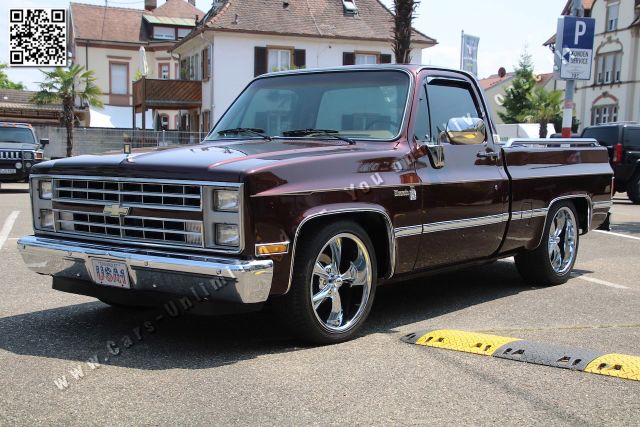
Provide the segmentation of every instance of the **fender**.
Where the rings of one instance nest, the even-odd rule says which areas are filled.
[[[395,236],[392,222],[388,213],[382,206],[366,203],[360,203],[356,204],[350,203],[348,204],[334,204],[315,207],[310,209],[303,213],[303,218],[297,226],[293,241],[288,285],[285,293],[288,293],[291,288],[296,249],[299,235],[305,223],[315,218],[324,216],[337,215],[347,213],[355,213],[370,212],[380,215],[384,218],[387,228],[387,232],[390,256],[390,269],[389,273],[385,279],[393,278],[396,260],[396,247]]]

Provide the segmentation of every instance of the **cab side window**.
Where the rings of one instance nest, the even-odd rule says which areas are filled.
[[[624,138],[623,145],[626,147],[640,147],[640,127],[631,128],[633,127],[626,127],[624,134]]]
[[[433,142],[443,141],[443,135],[446,131],[448,125],[452,119],[458,122],[468,120],[482,118],[471,86],[467,81],[447,79],[432,78],[427,85],[428,103],[431,116],[431,138]]]

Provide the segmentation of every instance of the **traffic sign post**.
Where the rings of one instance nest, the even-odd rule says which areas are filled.
[[[556,36],[555,61],[556,76],[566,81],[565,97],[562,126],[562,138],[570,138],[572,133],[574,101],[573,103],[576,80],[590,80],[593,57],[593,49],[595,34],[595,19],[583,17],[584,11],[582,0],[572,0],[571,16],[564,16],[558,19],[558,30]]]

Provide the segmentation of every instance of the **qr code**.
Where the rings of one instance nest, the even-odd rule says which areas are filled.
[[[11,66],[67,66],[67,11],[63,9],[40,8],[36,9],[9,9],[9,57]]]

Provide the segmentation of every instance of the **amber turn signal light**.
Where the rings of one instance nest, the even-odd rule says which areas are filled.
[[[283,254],[288,252],[289,244],[288,242],[281,242],[283,243],[263,244],[256,245],[256,256],[264,256],[276,254]]]

